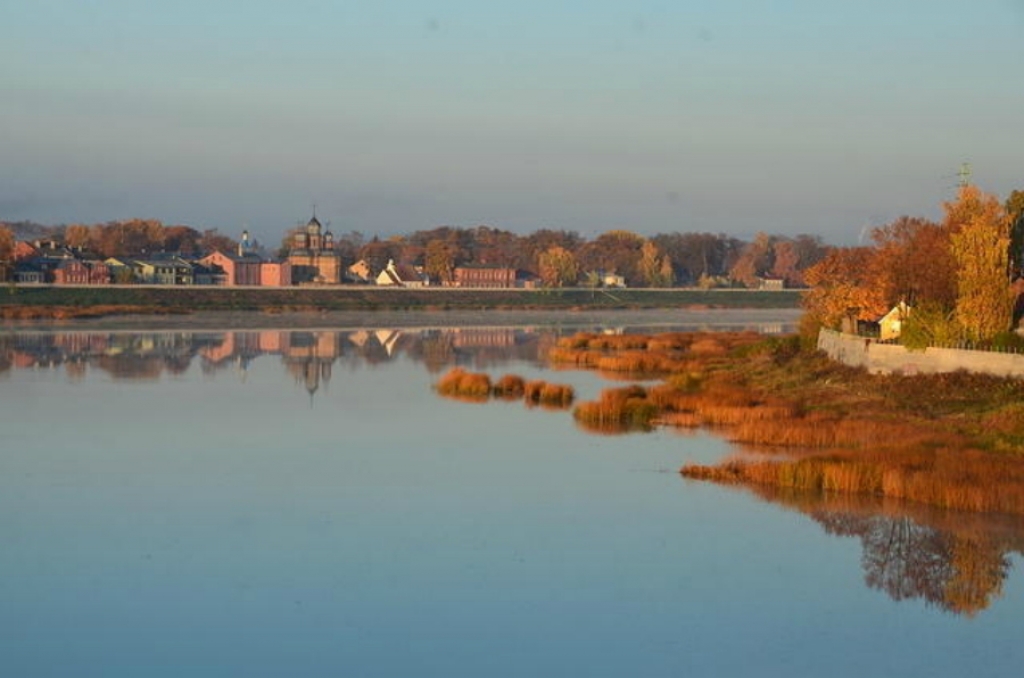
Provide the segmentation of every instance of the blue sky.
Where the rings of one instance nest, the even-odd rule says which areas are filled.
[[[405,2],[48,0],[0,1],[0,220],[89,223],[138,216],[237,234],[246,226],[265,242],[276,242],[285,229],[308,218],[312,204],[335,231],[387,235],[446,225],[487,225],[522,232],[551,227],[576,230],[588,237],[618,227],[640,232],[713,231],[748,237],[758,230],[782,234],[815,233],[836,244],[854,243],[866,226],[883,224],[903,214],[937,217],[953,191],[961,162],[970,161],[975,184],[1002,197],[1024,187],[1023,92],[1024,0],[934,0],[647,2]]]

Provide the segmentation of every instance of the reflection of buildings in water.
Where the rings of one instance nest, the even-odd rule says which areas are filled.
[[[394,357],[399,341],[403,333],[399,330],[389,329],[382,329],[374,332],[374,336],[389,358]]]
[[[298,383],[302,383],[309,394],[311,402],[321,383],[328,384],[332,375],[333,365],[336,359],[343,354],[343,350],[340,333],[336,331],[292,331],[282,338],[282,354],[286,368]]]
[[[514,329],[510,328],[457,328],[451,331],[452,339],[452,345],[456,348],[507,348],[516,345],[516,334]]]
[[[244,380],[251,360],[261,355],[281,355],[293,371],[302,360],[311,362],[300,370],[302,382],[314,392],[330,373],[335,359],[343,359],[352,368],[392,361],[401,356],[425,363],[428,369],[436,371],[449,365],[471,363],[483,366],[499,364],[512,359],[537,360],[539,345],[556,341],[557,331],[503,328],[449,328],[415,329],[380,328],[351,331],[293,331],[289,330],[162,332],[94,332],[90,331],[13,333],[0,338],[0,369],[38,369],[66,366],[70,378],[81,379],[90,368],[100,369],[116,379],[155,379],[166,373],[177,374],[186,371],[196,356],[204,374],[236,369]]]
[[[882,498],[802,492],[770,487],[751,487],[751,491],[769,502],[782,504],[808,515],[832,535],[859,538],[862,546],[862,566],[868,587],[883,591],[895,601],[918,599],[952,613],[973,616],[985,609],[1002,593],[1003,584],[1010,571],[1010,552],[1024,553],[1024,526],[1018,518],[949,511]]]

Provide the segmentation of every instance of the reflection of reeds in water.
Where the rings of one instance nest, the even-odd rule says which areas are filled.
[[[570,407],[575,397],[574,389],[570,385],[554,384],[540,380],[527,382],[518,375],[504,375],[492,384],[489,376],[484,373],[473,373],[460,368],[453,368],[440,379],[435,386],[438,393],[444,396],[481,402],[493,397],[505,400],[523,399],[529,405],[539,405],[551,408],[561,409]]]

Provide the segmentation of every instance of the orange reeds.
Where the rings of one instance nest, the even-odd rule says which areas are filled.
[[[486,400],[491,395],[491,385],[490,378],[486,374],[468,372],[462,368],[457,367],[452,369],[441,378],[436,385],[437,392],[443,395],[450,396],[466,397],[474,399]]]
[[[659,408],[647,398],[647,391],[642,387],[633,385],[629,387],[603,390],[598,401],[582,403],[575,408],[574,417],[582,426],[603,431],[649,429]]]
[[[1018,461],[980,451],[955,448],[934,449],[892,447],[870,451],[845,451],[793,460],[776,461],[733,459],[718,466],[686,465],[680,471],[686,477],[728,483],[748,483],[822,492],[863,493],[919,502],[950,509],[1020,514],[1024,513],[1024,467]]]
[[[493,384],[493,394],[497,397],[508,399],[517,399],[524,396],[525,387],[525,382],[523,378],[517,375],[508,374],[503,376]]]
[[[445,396],[480,401],[486,400],[491,396],[507,400],[512,399],[523,398],[527,404],[563,408],[571,406],[575,396],[574,389],[570,385],[554,384],[539,380],[527,382],[520,376],[511,374],[505,375],[492,384],[489,376],[484,373],[472,373],[458,367],[452,369],[442,377],[435,386],[438,393]]]
[[[543,405],[552,407],[565,408],[571,406],[575,396],[575,391],[570,385],[552,384],[541,380],[526,382],[524,389],[524,399],[528,404]]]

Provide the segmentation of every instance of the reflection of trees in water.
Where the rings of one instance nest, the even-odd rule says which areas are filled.
[[[808,515],[823,526],[827,534],[859,538],[863,549],[862,562],[866,585],[885,592],[896,601],[919,599],[953,613],[972,616],[985,609],[1002,593],[1003,584],[1011,569],[1010,552],[1024,553],[1024,526],[1011,517],[961,513],[867,497],[832,496],[762,487],[752,490],[767,501],[785,505]]]

